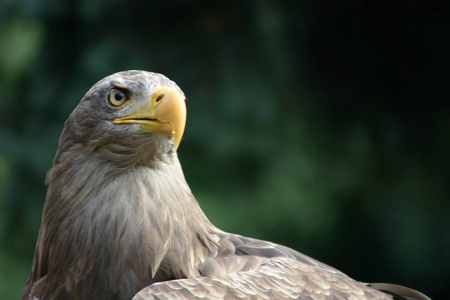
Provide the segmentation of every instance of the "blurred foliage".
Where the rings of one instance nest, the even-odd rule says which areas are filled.
[[[7,0],[0,3],[0,275],[0,299],[19,299],[30,268],[46,190],[43,178],[50,167],[64,121],[90,86],[106,75],[125,69],[141,69],[163,73],[180,84],[188,98],[188,126],[179,153],[188,182],[209,218],[222,229],[287,245],[325,262],[364,282],[392,282],[416,288],[437,299],[443,298],[450,273],[450,237],[449,198],[450,108],[446,91],[449,58],[443,47],[449,30],[445,4],[414,1],[385,7],[380,4],[355,1],[157,1],[81,0],[51,1]]]

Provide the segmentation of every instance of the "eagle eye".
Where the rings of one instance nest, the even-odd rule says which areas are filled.
[[[107,99],[109,104],[113,107],[118,107],[122,106],[125,102],[129,100],[129,94],[128,90],[120,88],[112,88],[108,93]]]

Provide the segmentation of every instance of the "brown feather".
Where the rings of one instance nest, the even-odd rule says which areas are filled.
[[[413,295],[420,299],[429,298],[410,289],[389,285],[378,285],[387,292],[381,292],[365,284],[353,280],[341,272],[287,247],[223,232],[212,225],[201,210],[186,182],[175,151],[173,138],[155,133],[142,133],[138,125],[118,126],[111,123],[114,119],[132,113],[133,106],[149,99],[156,88],[163,86],[174,88],[181,92],[177,85],[162,75],[140,71],[130,71],[114,74],[98,82],[85,96],[66,122],[52,168],[47,176],[48,190],[31,272],[22,299],[128,299],[179,299],[235,299],[239,298],[260,299],[392,299],[392,295]],[[109,89],[117,84],[128,88],[133,98],[133,103],[120,109],[109,108],[105,100]]]

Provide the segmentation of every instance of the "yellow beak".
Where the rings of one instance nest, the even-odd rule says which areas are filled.
[[[182,138],[184,132],[186,121],[186,107],[185,100],[182,94],[175,89],[166,87],[161,87],[156,89],[147,106],[145,106],[135,113],[130,115],[113,120],[113,124],[140,124],[144,125],[142,132],[154,132],[174,137],[175,149],[177,149]]]

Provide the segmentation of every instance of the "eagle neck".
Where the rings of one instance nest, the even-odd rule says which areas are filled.
[[[198,266],[210,252],[214,252],[218,248],[213,236],[220,231],[212,225],[203,213],[188,187],[176,154],[150,165],[136,165],[128,169],[119,170],[107,162],[81,155],[77,158],[54,165],[49,174],[48,180],[49,186],[35,260],[34,273],[37,279],[47,274],[47,279],[54,279],[55,284],[61,283],[66,290],[78,289],[92,295],[104,293],[120,293],[123,286],[132,289],[131,294],[155,281],[187,277],[195,277],[199,275]],[[100,291],[98,286],[104,286],[103,280],[112,288],[108,291]]]

